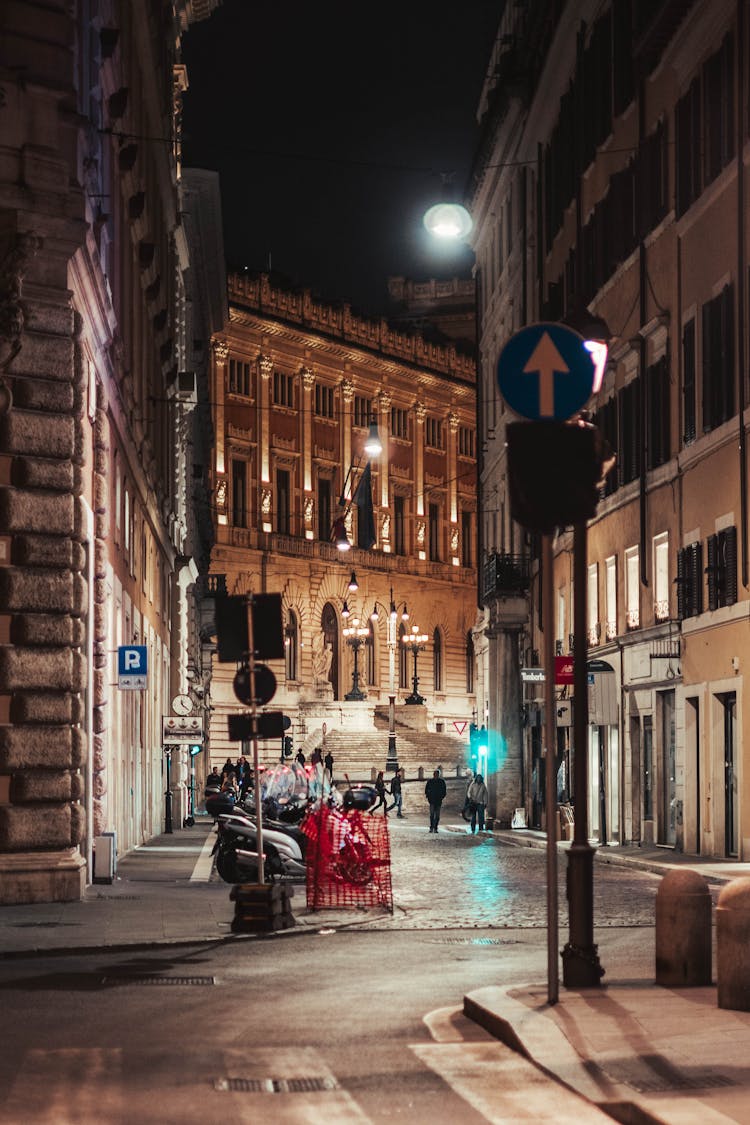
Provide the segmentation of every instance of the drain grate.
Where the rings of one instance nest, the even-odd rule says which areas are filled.
[[[109,902],[132,901],[142,901],[142,896],[137,895],[97,893],[94,897],[96,900]]]
[[[646,1056],[638,1061],[609,1061],[600,1067],[612,1081],[624,1084],[639,1093],[645,1094],[674,1092],[675,1091],[725,1088],[737,1085],[735,1081],[727,1076],[710,1071],[694,1070],[688,1072],[677,1069],[661,1056]]]
[[[270,1078],[260,1079],[229,1077],[214,1080],[214,1088],[220,1092],[251,1093],[304,1093],[330,1091],[340,1088],[334,1077],[303,1076],[294,1078]]]
[[[80,923],[70,922],[46,921],[35,921],[33,922],[10,923],[11,928],[48,928],[71,927],[80,927]]]
[[[150,975],[152,976],[143,976],[103,977],[100,982],[104,985],[134,985],[138,986],[155,985],[188,985],[208,986],[216,984],[216,978],[212,976],[201,976],[183,977]]]
[[[432,944],[463,945],[494,946],[516,944],[520,943],[515,939],[508,939],[483,937],[484,938],[443,938],[429,939]]]

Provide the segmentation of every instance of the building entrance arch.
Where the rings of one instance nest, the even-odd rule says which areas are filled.
[[[324,649],[329,646],[332,655],[328,677],[333,689],[333,697],[337,700],[341,698],[339,683],[340,678],[339,673],[339,625],[338,616],[334,607],[331,603],[327,602],[323,609],[321,617],[321,624],[323,635]]]

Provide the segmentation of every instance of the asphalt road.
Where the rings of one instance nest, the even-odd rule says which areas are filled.
[[[411,904],[408,912],[335,931],[294,929],[272,936],[247,935],[213,946],[112,954],[21,959],[0,963],[4,1040],[0,1061],[0,1122],[17,1125],[73,1125],[244,1122],[452,1122],[589,1120],[585,1106],[564,1110],[559,1088],[541,1080],[524,1061],[460,1015],[464,992],[484,986],[546,980],[545,851],[504,847],[490,837],[472,838],[447,832],[433,836],[409,820],[394,826],[392,837],[394,898]],[[653,971],[653,901],[659,879],[647,873],[600,865],[595,873],[597,938],[608,979],[649,978]],[[565,939],[566,903],[561,888],[561,945]]]

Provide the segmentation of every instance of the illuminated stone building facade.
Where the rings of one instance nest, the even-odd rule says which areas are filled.
[[[93,877],[93,841],[113,833],[119,853],[162,831],[164,802],[162,720],[176,691],[186,691],[196,547],[186,485],[192,473],[192,416],[196,395],[185,293],[188,250],[180,212],[180,101],[187,79],[180,57],[180,39],[192,19],[210,15],[215,2],[154,5],[141,0],[52,0],[43,7],[21,1],[0,8],[0,377],[0,902],[76,899]],[[118,690],[117,646],[144,648],[148,662],[145,690]],[[175,819],[185,814],[186,760],[175,756]]]
[[[291,292],[273,285],[269,276],[234,275],[229,278],[229,320],[213,340],[213,399],[215,443],[212,503],[215,527],[211,574],[229,594],[279,592],[283,601],[286,661],[270,662],[279,686],[272,705],[290,716],[293,747],[310,750],[325,738],[338,766],[360,771],[385,766],[388,737],[387,714],[391,689],[397,700],[399,761],[407,767],[436,763],[453,770],[463,761],[474,702],[471,630],[476,618],[475,530],[476,526],[474,357],[390,327],[386,321],[357,318],[347,305],[321,303],[308,290]],[[227,741],[227,714],[241,709],[231,689],[234,666],[213,662],[211,756],[216,763],[241,749]],[[406,705],[415,672],[409,651],[389,649],[387,627],[392,599],[397,608],[399,634],[415,625],[428,641],[416,659],[422,705]],[[364,514],[355,497],[365,468],[371,475],[374,540],[366,543]],[[341,632],[357,617],[364,634],[357,656],[358,685],[354,682],[353,649]],[[373,422],[377,424],[383,454],[369,462],[362,449]],[[340,515],[353,547],[346,555],[337,550],[331,533]],[[267,743],[261,747],[264,760],[278,760],[280,745]],[[366,699],[346,699],[357,685]],[[353,571],[359,588],[348,589]]]
[[[511,695],[490,681],[488,709],[492,731],[508,728],[517,751],[516,800],[538,824],[541,804],[541,690],[521,679],[521,667],[539,663],[544,629],[553,629],[556,651],[568,655],[573,643],[572,533],[562,529],[555,539],[554,620],[541,620],[537,544],[511,520],[504,427],[514,417],[495,392],[496,363],[504,343],[525,324],[576,316],[585,308],[606,319],[611,335],[604,385],[588,406],[618,456],[588,531],[586,631],[593,668],[587,746],[573,747],[569,725],[558,727],[559,790],[570,794],[570,764],[576,751],[589,756],[589,824],[593,835],[609,843],[654,842],[696,854],[747,859],[750,854],[750,719],[744,703],[744,677],[749,668],[748,411],[748,18],[744,1],[640,4],[617,0],[540,6],[536,13],[509,8],[503,17],[481,103],[482,141],[476,157],[472,205],[479,281],[482,525],[486,646],[510,652]],[[560,718],[569,723],[570,707],[560,706]]]

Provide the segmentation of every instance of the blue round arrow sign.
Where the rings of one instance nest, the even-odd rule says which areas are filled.
[[[521,416],[533,420],[547,419],[561,421],[567,420],[582,408],[591,395],[595,378],[595,364],[583,338],[576,332],[558,323],[539,323],[524,327],[512,336],[501,352],[496,366],[499,390],[510,407]]]

